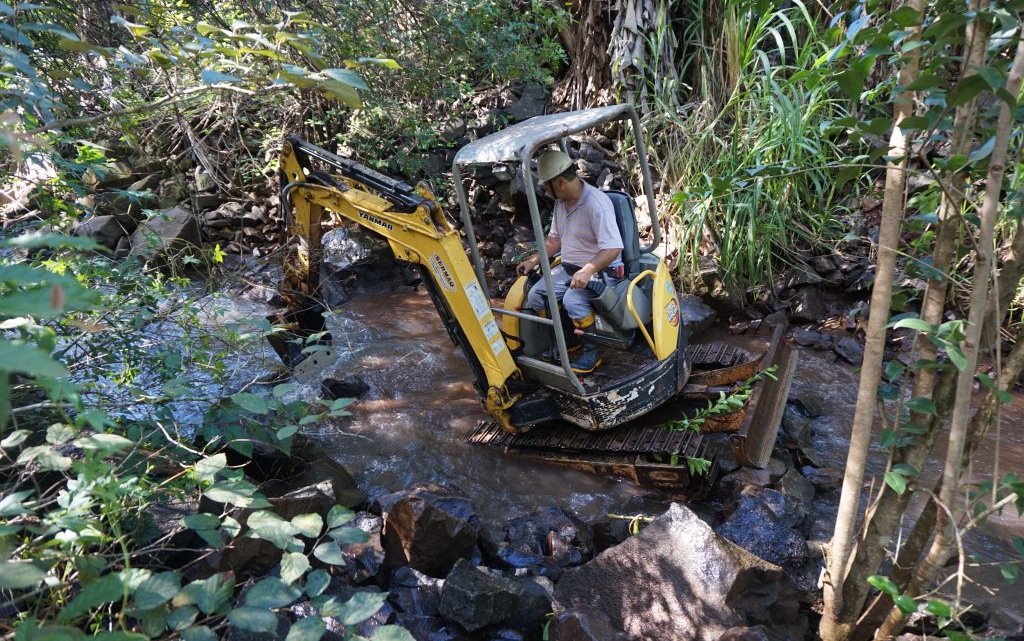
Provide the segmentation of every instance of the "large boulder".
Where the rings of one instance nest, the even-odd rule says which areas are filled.
[[[705,330],[712,325],[717,317],[717,312],[707,305],[697,296],[690,294],[684,294],[679,297],[680,311],[685,333],[688,338]]]
[[[782,569],[757,557],[718,535],[691,510],[674,503],[667,512],[653,521],[641,532],[615,548],[607,550],[585,565],[567,570],[555,588],[554,605],[556,613],[589,609],[603,613],[616,631],[633,640],[691,639],[697,641],[715,641],[731,627],[764,624],[778,639],[802,639],[808,623],[800,613],[789,582]]]
[[[384,520],[383,535],[387,561],[390,566],[407,565],[432,577],[441,578],[447,575],[458,560],[472,557],[476,551],[481,522],[468,499],[443,486],[432,484],[418,484],[407,489],[377,498],[376,506]]]
[[[119,241],[131,231],[116,217],[112,215],[105,215],[101,216],[95,216],[74,226],[71,231],[72,235],[91,238],[112,251],[116,250]]]
[[[513,567],[529,567],[533,565],[547,565],[546,559],[561,567],[569,567],[581,564],[594,556],[593,533],[591,527],[564,509],[556,506],[549,506],[534,511],[527,515],[509,520],[503,528],[503,538],[498,548],[498,556]]]
[[[808,556],[807,544],[803,537],[791,527],[791,520],[786,518],[785,497],[782,493],[773,490],[759,489],[756,494],[746,493],[741,496],[736,509],[723,524],[716,529],[717,533],[760,558],[777,565],[796,566]]]
[[[546,616],[551,604],[550,584],[539,583],[530,578],[510,578],[476,568],[466,560],[460,560],[445,580],[441,593],[440,612],[443,619],[456,624],[463,629],[471,633],[487,628],[504,628],[516,631],[525,639],[540,640]]]
[[[191,252],[201,244],[201,234],[198,222],[191,212],[179,205],[168,209],[162,210],[140,223],[131,238],[131,255],[137,256],[146,262],[174,262],[176,258]]]

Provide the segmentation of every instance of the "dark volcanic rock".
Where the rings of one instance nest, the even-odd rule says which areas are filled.
[[[847,337],[839,340],[833,348],[836,353],[844,360],[854,365],[861,365],[864,355],[864,348],[857,340]]]
[[[377,498],[377,505],[384,519],[384,542],[388,565],[408,565],[430,576],[441,578],[447,574],[458,560],[472,557],[476,550],[480,524],[469,500],[442,486],[431,484],[419,484],[402,491]]]
[[[600,613],[587,608],[562,612],[555,617],[551,625],[550,634],[551,641],[628,641],[627,637],[613,628],[609,620]]]
[[[539,509],[525,516],[510,520],[504,527],[504,542],[510,550],[552,558],[560,567],[568,567],[580,564],[590,559],[594,555],[593,533],[590,526],[562,508],[552,506]]]
[[[633,640],[692,639],[698,641],[715,641],[731,627],[764,624],[776,637],[801,639],[807,626],[785,575],[780,568],[756,557],[716,534],[689,509],[674,503],[669,511],[649,524],[645,529],[619,546],[609,549],[584,566],[567,570],[556,587],[554,603],[556,614],[590,609],[605,614],[613,628]]]
[[[786,497],[789,511],[794,517],[794,523],[798,524],[809,514],[815,498],[815,490],[812,483],[796,470],[790,469],[777,483],[778,490]]]
[[[760,558],[777,565],[795,565],[805,559],[808,553],[806,542],[800,534],[790,527],[780,515],[785,513],[784,507],[779,505],[770,505],[766,499],[761,499],[747,495],[742,497],[736,510],[716,532]],[[775,491],[771,498],[782,497],[781,493]]]
[[[120,240],[135,228],[128,229],[117,217],[110,215],[96,216],[74,226],[71,231],[72,235],[92,238],[112,251],[116,249]]]
[[[443,618],[457,624],[467,631],[472,632],[491,626],[497,625],[509,619],[513,611],[516,595],[510,581],[475,568],[467,561],[460,559],[445,580],[441,594],[440,611]]]
[[[328,400],[333,400],[341,398],[357,398],[369,390],[369,386],[362,377],[355,375],[349,375],[342,378],[328,378],[323,381],[321,385],[321,397]]]
[[[717,319],[717,312],[707,305],[697,296],[690,294],[684,294],[679,297],[680,313],[684,326],[684,330],[688,338],[705,330]]]
[[[158,212],[151,217],[141,222],[131,237],[132,254],[147,262],[156,261],[171,261],[197,248],[201,244],[200,229],[197,219],[185,208],[178,206]]]
[[[824,314],[824,307],[821,290],[816,286],[805,286],[799,288],[796,293],[790,317],[793,321],[800,322],[815,322]]]
[[[718,641],[770,641],[771,637],[769,636],[768,631],[765,627],[760,625],[752,627],[739,627],[731,628],[721,635]]]

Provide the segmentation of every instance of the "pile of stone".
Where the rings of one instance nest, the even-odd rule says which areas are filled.
[[[110,163],[103,171],[88,170],[82,181],[90,191],[76,202],[86,211],[86,217],[72,228],[72,234],[92,238],[118,260],[135,255],[146,261],[160,260],[169,261],[194,252],[206,243],[217,244],[227,254],[264,254],[274,249],[281,241],[276,196],[269,197],[257,190],[245,192],[239,197],[230,196],[218,186],[206,171],[201,169],[182,175],[156,162],[143,160]]]

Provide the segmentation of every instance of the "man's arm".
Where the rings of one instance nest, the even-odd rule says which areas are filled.
[[[524,261],[518,265],[517,270],[524,274],[530,271],[539,264],[540,258],[539,253],[535,253],[531,258]],[[560,250],[561,244],[560,238],[548,236],[545,241],[548,258]]]
[[[569,288],[577,289],[584,288],[593,276],[609,266],[621,253],[622,249],[610,248],[601,250],[593,258],[573,275]]]

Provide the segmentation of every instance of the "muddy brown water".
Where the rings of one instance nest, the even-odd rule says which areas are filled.
[[[396,490],[417,482],[434,482],[456,487],[470,497],[481,517],[494,524],[543,506],[560,505],[592,520],[622,507],[630,498],[651,492],[623,481],[521,460],[494,449],[464,443],[478,421],[488,419],[472,387],[472,374],[462,354],[452,345],[426,293],[406,291],[361,297],[338,308],[328,322],[340,355],[334,375],[356,374],[364,379],[371,389],[352,407],[352,416],[319,425],[313,434],[331,457],[352,470],[360,484]],[[841,471],[845,465],[859,373],[830,353],[803,349],[790,396],[813,395],[822,400],[826,414],[814,422],[814,446],[825,465]],[[976,557],[968,566],[969,579],[990,587],[991,593],[969,582],[967,596],[996,612],[995,622],[1008,631],[1024,623],[1024,600],[1000,579],[998,564],[1012,557],[1010,538],[1024,535],[1024,521],[1012,509],[992,518],[981,530],[966,537],[967,551]],[[1017,394],[1002,415],[998,453],[1000,473],[1024,471],[1024,396]],[[994,433],[975,456],[973,471],[978,478],[991,476],[996,452]],[[886,463],[876,441],[867,474],[881,476]],[[935,460],[928,469],[941,470],[941,461]]]

